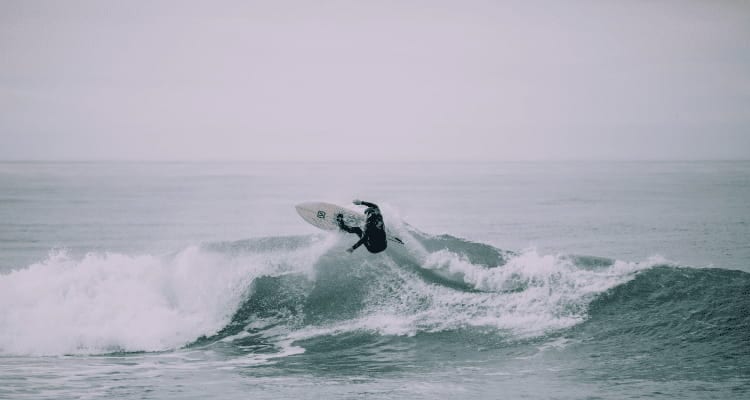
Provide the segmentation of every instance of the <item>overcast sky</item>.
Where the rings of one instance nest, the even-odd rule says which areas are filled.
[[[202,2],[1,0],[0,5],[0,159],[233,160],[525,160],[554,159],[750,159],[750,1],[605,1],[208,1]]]

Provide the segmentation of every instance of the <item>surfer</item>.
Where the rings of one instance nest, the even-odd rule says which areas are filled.
[[[376,204],[359,200],[354,200],[352,204],[359,205],[363,205],[367,207],[365,211],[366,219],[364,231],[359,227],[349,227],[344,222],[342,214],[336,214],[336,220],[340,229],[350,233],[357,234],[361,239],[350,248],[346,250],[351,253],[363,244],[372,253],[379,253],[386,249],[387,244],[385,228],[382,215],[379,208]]]

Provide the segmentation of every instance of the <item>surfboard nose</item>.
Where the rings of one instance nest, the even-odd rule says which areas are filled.
[[[312,209],[316,208],[315,206],[320,203],[314,202],[304,202],[296,205],[295,204],[295,209],[300,216],[305,217],[305,212]]]

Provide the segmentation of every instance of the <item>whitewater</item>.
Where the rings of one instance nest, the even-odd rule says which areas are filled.
[[[316,398],[495,398],[499,397],[566,398],[745,398],[750,390],[750,230],[750,162],[600,163],[325,164],[236,163],[0,163],[0,398]],[[354,197],[381,203],[386,222],[407,244],[376,255],[344,251],[357,239],[349,234],[320,232],[297,217],[293,204],[317,199],[347,205]]]

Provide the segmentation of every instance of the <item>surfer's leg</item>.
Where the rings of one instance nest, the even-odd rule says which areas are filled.
[[[361,228],[357,227],[349,227],[344,224],[343,224],[339,226],[341,227],[340,228],[346,232],[355,234],[359,237],[362,238],[363,236],[363,232]]]
[[[357,227],[350,227],[345,224],[343,220],[343,216],[339,213],[336,217],[336,220],[340,229],[349,233],[357,234],[360,239],[363,235],[363,232],[361,228]]]

